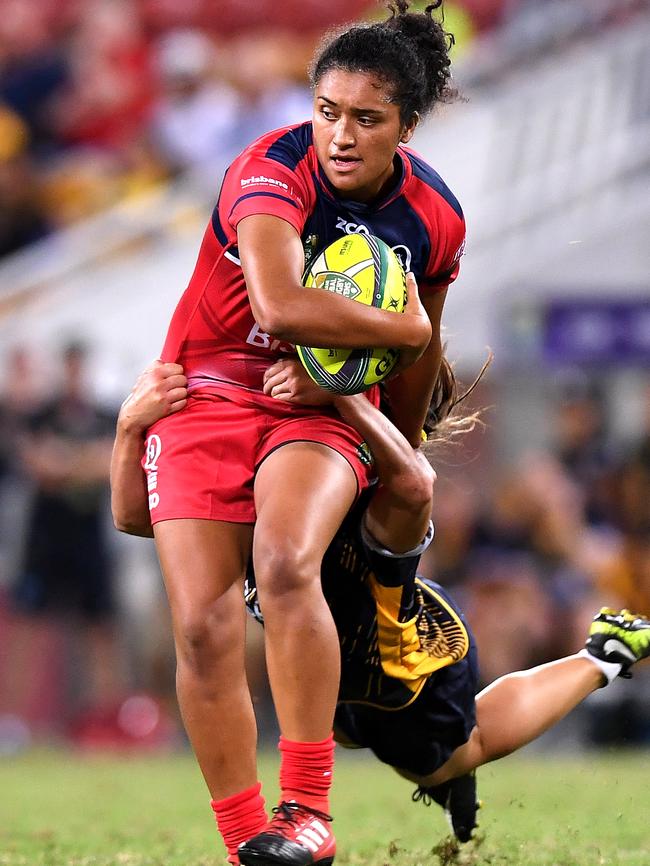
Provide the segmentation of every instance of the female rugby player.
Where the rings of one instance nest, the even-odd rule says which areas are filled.
[[[650,654],[650,621],[621,612],[602,610],[594,620],[586,649],[574,656],[496,680],[475,698],[477,678],[476,651],[471,633],[454,601],[435,583],[416,576],[418,560],[433,535],[430,523],[433,471],[419,452],[412,450],[397,429],[361,395],[336,399],[337,410],[364,436],[371,448],[381,485],[368,501],[360,501],[350,513],[325,554],[322,574],[324,593],[333,612],[342,651],[342,671],[335,722],[336,739],[344,746],[371,748],[378,758],[418,785],[414,799],[434,800],[446,808],[457,837],[465,842],[474,830],[477,804],[473,769],[522,747],[553,725],[593,690],[627,672],[632,663]],[[138,462],[146,428],[159,418],[186,406],[186,380],[180,365],[155,362],[141,377],[120,412],[111,475],[114,520],[118,529],[139,535],[152,535],[145,479]],[[286,360],[271,367],[265,376],[265,391],[280,400],[314,403],[332,399],[311,382],[297,362]],[[444,362],[435,399],[438,427],[431,432],[437,439],[456,400],[453,376]],[[251,571],[246,590],[247,605],[256,618],[262,619]],[[311,839],[306,836],[297,862],[309,862]],[[278,813],[292,823],[292,804],[284,804]],[[457,429],[462,431],[472,421],[459,418]],[[249,861],[246,842],[241,848],[242,862]],[[279,843],[272,834],[266,845]]]
[[[351,28],[328,41],[313,63],[314,120],[264,135],[248,147],[228,168],[190,283],[173,316],[163,351],[163,360],[182,363],[190,387],[186,409],[163,418],[149,431],[143,464],[148,477],[151,520],[170,604],[177,658],[177,692],[184,723],[212,798],[216,816],[234,863],[238,842],[256,834],[266,823],[256,768],[256,726],[244,669],[244,609],[239,585],[252,550],[260,599],[264,606],[266,655],[273,698],[281,732],[281,799],[302,804],[291,827],[277,816],[275,829],[286,838],[285,850],[273,862],[289,862],[296,838],[327,812],[335,749],[331,733],[340,675],[340,653],[335,626],[321,590],[321,558],[353,502],[368,483],[371,471],[359,450],[360,436],[329,407],[303,407],[274,400],[263,393],[263,373],[295,344],[334,347],[393,347],[401,350],[401,373],[391,389],[391,414],[409,441],[416,445],[440,364],[440,318],[447,286],[455,279],[464,238],[464,220],[459,204],[441,179],[419,156],[406,148],[420,117],[449,95],[449,39],[430,12],[410,14],[406,0],[396,0],[388,21]],[[312,256],[339,236],[355,231],[375,233],[397,250],[409,271],[407,309],[403,316],[349,302],[333,293],[302,288],[301,275]],[[335,842],[330,830],[312,856],[315,863],[333,858]]]

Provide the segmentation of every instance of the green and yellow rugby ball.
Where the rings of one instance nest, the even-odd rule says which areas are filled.
[[[388,245],[377,237],[369,234],[356,233],[339,238],[318,255],[307,270],[303,279],[304,285],[330,291],[357,302],[398,313],[403,311],[406,301],[406,281],[404,272],[396,255]],[[399,352],[393,349],[331,349],[296,346],[299,357],[308,374],[320,386],[335,393],[348,395],[361,392],[384,379],[397,363]]]

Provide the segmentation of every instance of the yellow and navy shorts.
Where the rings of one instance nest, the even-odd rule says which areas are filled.
[[[475,640],[459,609],[447,593],[436,582],[417,578],[448,602],[464,624],[469,638],[469,647],[464,657],[430,675],[415,700],[400,709],[387,709],[358,702],[342,702],[338,704],[335,719],[335,730],[341,734],[347,743],[372,750],[378,759],[391,766],[418,776],[428,776],[445,764],[455,750],[467,742],[476,722],[475,696],[478,686],[478,661]]]

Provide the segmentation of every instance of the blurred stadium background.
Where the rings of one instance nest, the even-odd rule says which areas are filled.
[[[120,536],[110,527],[106,486],[112,418],[139,371],[160,351],[169,316],[188,279],[224,166],[254,135],[310,116],[310,97],[304,71],[315,44],[328,26],[379,13],[369,0],[191,0],[3,0],[0,18],[0,640],[0,754],[10,755],[41,741],[97,748],[183,748],[173,692],[173,650],[153,544]],[[558,657],[581,647],[591,614],[603,603],[650,612],[650,2],[646,0],[447,0],[446,25],[457,37],[454,74],[465,100],[438,111],[418,131],[414,144],[442,175],[464,204],[469,240],[459,281],[450,289],[444,317],[450,357],[465,382],[477,374],[490,346],[496,358],[476,398],[487,425],[464,447],[439,455],[435,546],[423,567],[458,594],[477,633],[485,683],[505,672]],[[544,749],[575,749],[614,744],[650,746],[650,669],[646,664],[633,679],[597,694],[541,744]],[[62,580],[57,598],[47,599],[33,574],[43,533],[67,538],[89,575],[87,596],[75,599]],[[275,734],[257,632],[251,634],[250,672],[264,735]],[[60,527],[52,513],[73,516]]]

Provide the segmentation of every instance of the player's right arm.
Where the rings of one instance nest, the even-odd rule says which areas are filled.
[[[431,327],[427,314],[416,300],[417,290],[413,280],[409,286],[409,301],[403,315],[397,316],[393,313],[350,301],[334,293],[302,286],[301,279],[304,262],[302,242],[296,229],[284,219],[268,214],[255,214],[244,217],[237,225],[238,248],[251,306],[255,319],[262,329],[277,338],[297,344],[327,348],[395,348],[401,350],[403,366],[415,362],[425,350],[431,337]]]
[[[181,410],[187,403],[187,381],[181,365],[157,360],[144,371],[138,379],[132,391],[123,403],[119,413],[110,469],[111,497],[111,507],[114,523],[117,529],[125,533],[152,538],[153,532],[150,517],[145,475],[140,464],[146,431],[157,420]]]

